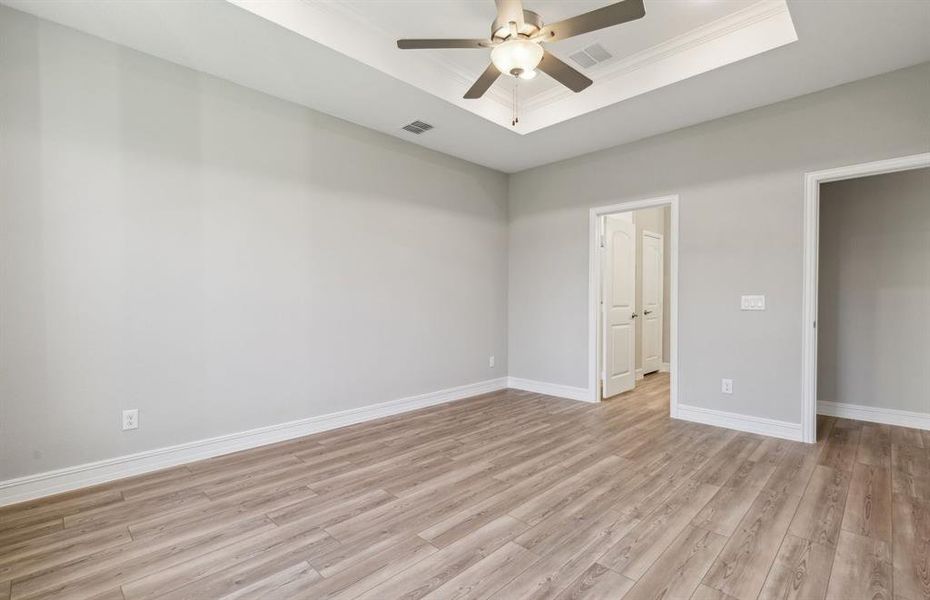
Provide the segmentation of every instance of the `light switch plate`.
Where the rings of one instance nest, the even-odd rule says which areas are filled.
[[[742,310],[765,310],[765,295],[741,295],[740,308]]]

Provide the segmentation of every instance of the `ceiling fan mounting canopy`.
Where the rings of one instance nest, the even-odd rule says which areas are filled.
[[[523,23],[522,27],[517,27],[515,34],[526,37],[531,37],[537,35],[543,29],[543,22],[540,15],[532,11],[523,9]],[[497,17],[492,24],[491,29],[491,42],[502,42],[513,36],[510,21],[502,21],[501,17]]]
[[[481,98],[502,73],[526,79],[534,77],[539,69],[577,94],[594,82],[544,49],[541,44],[560,40],[642,18],[645,14],[643,0],[621,0],[595,10],[551,24],[545,24],[539,14],[523,8],[522,0],[495,0],[497,15],[492,24],[490,39],[401,39],[397,43],[399,49],[438,49],[451,48],[474,49],[491,48],[491,63],[463,97],[467,99]]]

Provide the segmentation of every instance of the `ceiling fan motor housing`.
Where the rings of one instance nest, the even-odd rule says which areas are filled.
[[[543,28],[543,21],[539,14],[529,10],[523,10],[524,22],[523,27],[518,31],[518,35],[529,37],[538,33]],[[509,22],[503,22],[499,19],[495,19],[491,28],[491,39],[496,42],[506,41],[510,36],[510,29]]]

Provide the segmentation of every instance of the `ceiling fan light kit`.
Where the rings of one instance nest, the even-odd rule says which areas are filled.
[[[639,19],[645,15],[643,0],[623,0],[568,19],[547,25],[537,13],[523,9],[522,0],[496,0],[497,15],[491,26],[491,39],[399,39],[397,43],[399,49],[434,49],[451,48],[474,49],[491,48],[491,64],[465,94],[464,99],[481,98],[502,73],[524,79],[533,79],[539,69],[577,94],[594,82],[544,49],[542,43],[559,41],[567,38]]]
[[[520,38],[505,41],[493,48],[491,52],[491,61],[499,72],[508,74],[525,79],[529,79],[535,76],[535,70],[544,56],[544,51],[540,44],[525,38]]]

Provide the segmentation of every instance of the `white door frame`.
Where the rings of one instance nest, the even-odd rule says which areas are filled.
[[[802,441],[810,443],[816,443],[817,389],[817,336],[816,323],[818,307],[818,264],[820,197],[820,184],[829,182],[897,172],[930,166],[930,152],[806,173],[804,179],[803,252],[802,339],[801,391],[802,401]]]
[[[655,198],[634,200],[611,205],[591,208],[589,215],[589,327],[588,335],[589,369],[589,401],[598,403],[601,399],[600,394],[598,359],[598,328],[600,268],[599,233],[598,223],[600,218],[606,215],[633,211],[641,209],[666,206],[670,206],[670,300],[665,317],[669,319],[670,337],[670,417],[677,418],[678,411],[678,250],[679,228],[679,195],[670,195]]]

